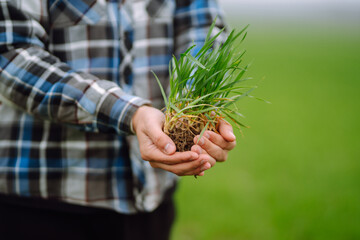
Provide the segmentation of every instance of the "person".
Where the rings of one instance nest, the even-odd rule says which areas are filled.
[[[134,0],[130,1],[80,0],[0,0],[0,217],[1,239],[33,238],[40,239],[103,239],[114,237],[121,239],[168,239],[174,218],[174,205],[172,199],[178,176],[195,175],[201,176],[217,162],[226,160],[228,151],[235,147],[236,141],[230,124],[221,121],[218,134],[207,131],[197,144],[189,152],[176,152],[175,143],[161,130],[164,122],[163,105],[160,89],[149,70],[154,70],[164,86],[168,86],[168,64],[173,53],[177,56],[194,43],[199,47],[203,43],[212,21],[218,16],[215,31],[223,27],[224,23],[221,10],[215,0]],[[199,135],[193,141],[198,142]]]

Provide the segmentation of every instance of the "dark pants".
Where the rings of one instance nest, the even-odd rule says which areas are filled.
[[[134,215],[128,215],[120,214],[110,210],[80,206],[58,202],[39,199],[27,199],[0,195],[0,240],[18,239],[57,240],[57,239],[66,240],[76,239],[77,240],[108,239],[135,240],[139,239],[156,240],[165,240],[169,239],[171,227],[174,221],[174,216],[175,212],[172,198],[169,199],[153,212],[149,213],[142,213]]]

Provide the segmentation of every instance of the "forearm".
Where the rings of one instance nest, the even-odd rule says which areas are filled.
[[[140,105],[147,103],[143,99],[125,94],[116,84],[109,81],[98,79],[92,75],[75,71],[41,48],[36,46],[26,46],[28,47],[17,48],[2,54],[0,81],[0,95],[12,104],[28,113],[44,119],[71,125],[83,130],[97,132],[129,133],[130,129],[130,120],[133,114]]]
[[[46,50],[48,38],[45,28],[33,17],[27,15],[10,2],[1,2],[0,7],[0,57],[0,96],[7,102],[28,113],[44,119],[71,125],[83,130],[95,132],[111,132],[120,134],[129,132],[131,117],[138,107],[147,101],[124,93],[120,87],[113,82],[101,80],[94,76],[83,72],[79,72],[73,69]]]

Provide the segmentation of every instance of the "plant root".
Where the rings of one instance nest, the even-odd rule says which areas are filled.
[[[171,118],[171,122],[165,123],[164,132],[172,139],[176,146],[176,150],[179,152],[190,151],[192,146],[194,145],[194,137],[201,134],[202,130],[209,120],[204,116],[183,116],[177,119]],[[216,121],[215,124],[211,123],[208,125],[207,130],[217,132],[215,126],[217,126]]]

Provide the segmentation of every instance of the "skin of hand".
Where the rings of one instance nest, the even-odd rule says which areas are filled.
[[[179,176],[193,175],[197,175],[201,176],[204,175],[204,171],[211,168],[211,162],[215,160],[208,153],[199,153],[195,151],[180,152],[176,152],[176,148],[174,143],[169,136],[168,136],[162,131],[165,119],[164,114],[158,109],[148,106],[141,106],[135,113],[132,119],[133,128],[138,138],[141,155],[144,160],[149,161],[150,165],[155,168],[160,168],[173,173]]]
[[[228,151],[232,150],[236,145],[236,138],[233,132],[233,128],[229,123],[224,120],[220,120],[219,125],[219,134],[212,131],[205,131],[202,137],[198,142],[199,135],[194,138],[194,145],[191,150],[199,154],[208,154],[209,156],[211,166],[214,166],[216,162],[223,162],[227,160],[228,155]]]

